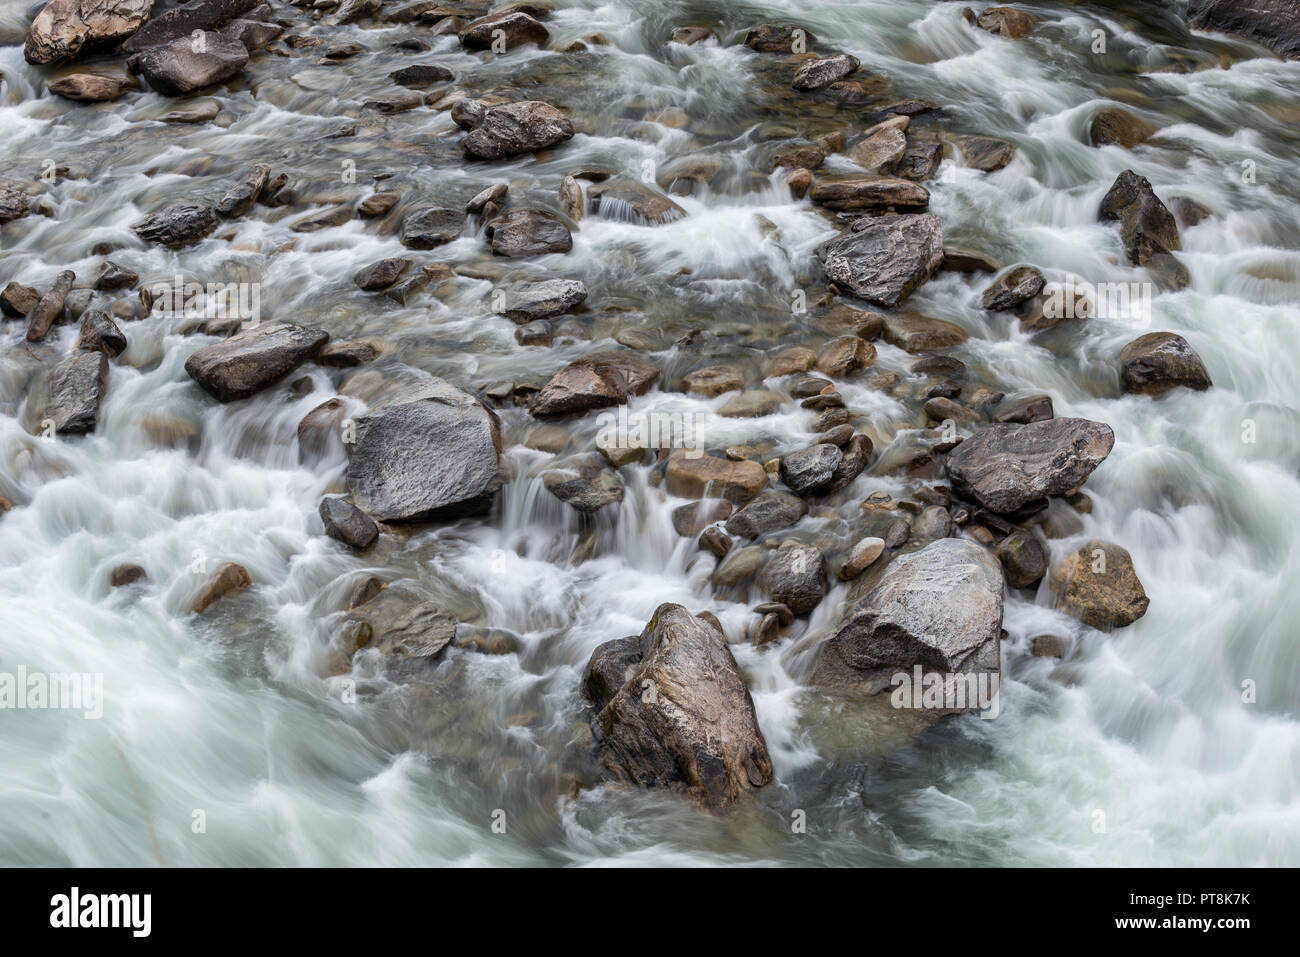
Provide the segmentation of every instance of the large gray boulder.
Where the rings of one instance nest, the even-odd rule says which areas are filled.
[[[966,539],[942,538],[890,564],[874,588],[852,607],[839,631],[821,647],[814,671],[815,683],[876,693],[888,687],[897,672],[911,673],[918,664],[923,671],[949,675],[1000,672],[999,644],[1003,611],[1003,575],[999,563],[986,549]]]
[[[37,15],[31,25],[24,47],[24,58],[32,64],[51,64],[73,59],[86,50],[130,36],[148,19],[154,0],[51,0]]]
[[[58,434],[87,433],[95,430],[101,402],[106,391],[109,377],[108,357],[100,351],[85,351],[75,353],[55,366],[50,372],[48,382],[48,397],[39,426],[43,429],[48,422]]]
[[[948,454],[947,467],[954,491],[966,498],[973,499],[993,512],[1007,514],[1043,500],[1050,495],[1061,495],[1078,488],[1109,454],[1114,444],[1114,433],[1108,425],[1079,418],[1056,418],[1027,424],[999,423],[982,428]]]
[[[829,280],[867,302],[892,308],[926,282],[939,268],[943,260],[942,228],[937,216],[925,214],[888,215],[870,219],[861,219],[818,248],[817,253]]]
[[[464,148],[469,156],[476,159],[495,160],[543,149],[567,140],[573,136],[575,131],[573,124],[563,112],[545,102],[531,100],[506,104],[489,109],[475,129],[465,137]]]
[[[724,635],[713,623],[693,615],[677,604],[662,604],[637,640],[602,646],[593,655],[584,689],[598,709],[592,720],[601,762],[618,780],[641,787],[681,789],[707,807],[718,808],[733,804],[745,791],[766,785],[773,777],[772,764],[749,692]],[[608,702],[600,699],[616,687]]]
[[[329,334],[321,330],[288,323],[263,323],[218,342],[202,347],[192,354],[185,364],[186,372],[207,392],[223,403],[246,398],[279,381],[316,354],[329,338]]]
[[[153,47],[165,45],[179,39],[190,39],[196,31],[213,31],[259,6],[264,0],[190,0],[185,5],[174,7],[151,20],[131,36],[121,47],[125,52],[134,53]]]
[[[230,79],[239,73],[248,62],[248,50],[236,38],[213,32],[201,33],[201,44],[188,36],[163,45],[150,47],[137,55],[133,65],[145,78],[154,90],[167,96],[180,96]]]
[[[478,399],[440,378],[434,378],[401,399],[358,418],[356,436],[347,471],[347,486],[358,506],[378,521],[426,521],[480,514],[488,511],[503,481],[500,467],[501,441],[498,419]]]
[[[1187,13],[1188,25],[1195,29],[1238,34],[1268,47],[1287,58],[1300,58],[1300,6],[1292,0],[1194,0],[1190,0]]]

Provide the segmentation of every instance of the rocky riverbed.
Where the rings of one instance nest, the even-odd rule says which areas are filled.
[[[1040,3],[1013,7],[931,3],[634,6],[415,0],[52,0],[0,18],[0,117],[9,159],[0,181],[0,585],[7,599],[0,669],[102,675],[104,719],[30,711],[0,725],[20,776],[0,788],[14,814],[0,834],[24,863],[1034,863],[1296,863],[1300,845],[1273,833],[1295,817],[1297,653],[1286,628],[1300,454],[1294,387],[1300,193],[1285,174],[1295,162],[1300,20],[1288,5]],[[1203,806],[1172,823],[1188,792]]]

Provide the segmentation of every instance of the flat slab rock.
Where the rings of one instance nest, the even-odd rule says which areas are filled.
[[[887,307],[896,306],[933,276],[943,262],[942,228],[938,216],[923,214],[887,215],[872,219],[861,219],[818,248],[817,253],[828,279],[843,289],[868,302]]]
[[[616,779],[638,787],[680,789],[708,807],[719,808],[733,804],[744,792],[764,786],[773,779],[772,764],[748,688],[723,633],[711,621],[693,615],[680,605],[662,604],[639,637],[608,642],[595,650],[584,678],[584,691],[597,707],[592,722],[601,763]]]
[[[911,673],[917,664],[926,672],[956,674],[1000,671],[999,645],[1003,612],[1003,572],[996,557],[969,539],[943,538],[892,562],[874,588],[852,607],[839,631],[822,646],[814,671],[814,682],[873,693],[886,689],[897,672]]]
[[[1079,418],[1055,418],[1027,424],[999,423],[981,429],[960,444],[947,457],[947,468],[955,492],[962,497],[973,499],[993,512],[1007,514],[1052,495],[1061,495],[1079,487],[1110,453],[1114,443],[1114,433],[1108,425]]]
[[[501,442],[498,418],[476,398],[442,379],[431,377],[429,381],[402,399],[383,406],[357,419],[357,435],[347,470],[347,486],[357,505],[377,521],[427,521],[486,513],[502,483],[500,463]]]
[[[279,381],[316,354],[329,339],[329,335],[322,330],[286,323],[264,323],[233,335],[228,339],[199,348],[185,363],[186,372],[206,391],[223,403],[246,398]]]

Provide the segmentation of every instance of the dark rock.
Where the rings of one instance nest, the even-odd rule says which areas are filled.
[[[123,268],[112,262],[106,260],[101,266],[93,281],[93,288],[98,291],[114,291],[134,288],[139,279],[138,273]]]
[[[821,602],[827,587],[824,558],[818,548],[804,543],[789,541],[782,544],[765,565],[757,580],[758,587],[773,600],[783,603],[795,614],[809,613]]]
[[[223,341],[202,347],[192,354],[185,364],[186,372],[207,392],[223,403],[247,398],[282,379],[316,354],[329,338],[328,333],[321,330],[288,323],[263,323],[240,332]]]
[[[1001,169],[1009,164],[1014,157],[1015,149],[1013,143],[997,138],[984,136],[947,134],[947,138],[957,149],[960,153],[963,166],[987,172],[991,172]]]
[[[108,358],[103,352],[78,352],[57,364],[49,373],[48,399],[41,417],[42,430],[46,421],[52,423],[55,432],[61,434],[86,433],[95,430],[102,398],[107,389],[109,374]]]
[[[251,210],[267,186],[270,177],[271,169],[270,164],[258,163],[253,166],[240,180],[237,184],[224,194],[215,207],[219,214],[229,217],[243,216]]]
[[[460,237],[464,226],[464,214],[457,210],[441,207],[423,206],[406,215],[402,225],[401,241],[404,246],[414,249],[430,249],[451,242]]]
[[[1200,391],[1211,388],[1212,381],[1200,357],[1182,336],[1167,332],[1156,332],[1144,335],[1126,345],[1120,355],[1121,384],[1125,392],[1157,396],[1181,386]]]
[[[160,46],[182,39],[189,41],[196,31],[207,31],[216,29],[258,7],[262,0],[191,0],[187,4],[172,9],[155,17],[137,31],[121,46],[125,52],[133,53]]]
[[[376,291],[389,287],[401,277],[410,266],[411,260],[400,258],[388,258],[371,264],[356,273],[353,278],[354,284],[364,291]]]
[[[998,423],[981,429],[948,454],[947,467],[955,492],[963,497],[972,498],[993,512],[1009,514],[1051,495],[1061,495],[1079,487],[1110,453],[1115,437],[1109,426],[1079,418],[1055,418],[1023,425]]]
[[[202,33],[203,41],[201,48],[189,36],[161,46],[150,47],[138,55],[135,66],[155,91],[169,96],[180,96],[230,79],[237,75],[248,62],[249,53],[237,39],[217,33]]]
[[[382,354],[382,346],[378,341],[362,339],[330,342],[317,353],[315,360],[319,366],[334,368],[352,368],[372,361]]]
[[[403,90],[393,93],[379,95],[368,99],[363,102],[363,109],[371,110],[384,115],[391,115],[419,108],[424,105],[424,96],[415,90]]]
[[[660,375],[660,369],[649,360],[633,352],[607,352],[584,357],[566,366],[554,375],[533,398],[529,408],[535,417],[545,417],[576,414],[620,404],[632,395],[640,395],[647,391]]]
[[[810,32],[802,28],[764,23],[749,31],[745,38],[745,45],[755,51],[769,53],[786,53],[799,52],[795,48],[797,39],[802,39],[805,49],[810,48],[817,43],[817,38]]]
[[[490,49],[500,34],[506,49],[528,44],[544,45],[551,38],[548,29],[532,16],[522,12],[502,12],[473,21],[458,35],[462,45],[471,49]]]
[[[726,531],[733,536],[754,539],[770,532],[796,525],[808,512],[808,505],[795,496],[773,491],[763,495],[739,509],[725,524]]]
[[[864,469],[873,450],[873,443],[867,436],[858,434],[853,436],[844,447],[842,459],[833,474],[830,484],[824,494],[837,492],[851,484]]]
[[[1236,0],[1190,0],[1187,11],[1188,25],[1194,29],[1237,34],[1268,47],[1283,56],[1291,59],[1300,58],[1300,11],[1292,0],[1252,0],[1248,4]]]
[[[110,587],[123,587],[147,578],[146,570],[141,566],[134,564],[125,564],[114,567],[110,574]]]
[[[95,310],[90,310],[83,314],[79,337],[75,348],[81,351],[100,351],[110,358],[118,356],[127,348],[128,341],[117,325],[105,313]]]
[[[132,229],[142,240],[172,248],[179,248],[197,243],[215,231],[220,221],[218,215],[211,207],[194,204],[177,204],[151,214],[133,225]]]
[[[1045,285],[1044,275],[1036,268],[1027,264],[1013,268],[1001,275],[984,291],[981,302],[983,308],[992,311],[1008,311],[1039,294]]]
[[[1092,146],[1117,145],[1127,148],[1131,148],[1145,141],[1157,132],[1157,126],[1124,109],[1116,108],[1105,108],[1096,112],[1091,119],[1089,129],[1089,138]]]
[[[942,161],[943,152],[942,145],[936,141],[923,140],[919,141],[909,140],[905,150],[893,169],[893,175],[904,179],[920,182],[933,178]],[[945,260],[945,268],[948,268]]]
[[[641,787],[681,788],[708,807],[721,808],[734,803],[744,791],[763,786],[772,780],[772,765],[745,681],[721,631],[677,605],[662,604],[636,642],[640,653],[632,674],[592,718],[602,764],[619,780]],[[617,649],[611,667],[602,668],[606,687],[631,663],[625,647]],[[599,687],[593,699],[603,696]]]
[[[624,496],[623,482],[615,471],[609,467],[604,458],[597,453],[572,458],[542,473],[543,484],[548,492],[580,513],[592,514],[609,505],[621,503]]]
[[[500,463],[501,441],[497,417],[477,399],[441,379],[433,378],[410,397],[385,405],[357,419],[357,436],[347,471],[347,485],[358,505],[379,521],[429,521],[487,512],[502,482]]]
[[[363,551],[371,547],[378,538],[379,530],[375,522],[366,514],[346,499],[341,497],[325,497],[319,506],[319,513],[328,536],[352,548]]]
[[[116,100],[129,91],[138,89],[138,84],[129,76],[84,73],[63,76],[48,83],[49,91],[66,99],[84,102],[106,102]]]
[[[641,652],[636,636],[603,642],[593,652],[582,677],[581,691],[597,712],[603,709],[632,677],[641,661]]]
[[[1130,554],[1119,545],[1098,541],[1090,541],[1069,554],[1051,570],[1049,585],[1056,596],[1057,608],[1099,630],[1109,630],[1131,624],[1143,616],[1148,608],[1149,600],[1135,571]]]
[[[299,462],[303,464],[315,464],[329,457],[341,456],[344,451],[341,434],[345,408],[343,400],[336,397],[325,401],[308,412],[299,423],[296,430],[299,447]]]
[[[1036,583],[1047,573],[1049,557],[1046,549],[1036,536],[1022,532],[1016,532],[1003,539],[995,550],[995,554],[1001,563],[1007,583],[1011,588],[1026,588]]]
[[[931,214],[906,214],[860,220],[816,250],[829,280],[872,304],[894,307],[932,276],[943,260],[942,230],[938,218]]]
[[[572,123],[564,113],[545,102],[532,100],[506,104],[488,109],[464,141],[464,149],[473,159],[496,160],[553,146],[572,137],[575,131]]]
[[[699,539],[699,547],[710,552],[720,560],[726,556],[732,548],[734,544],[733,540],[717,525],[704,530]]]
[[[130,36],[149,18],[153,0],[51,0],[40,11],[33,20],[24,45],[24,58],[31,64],[51,64],[73,59],[85,51]]]
[[[998,406],[995,418],[997,422],[1023,424],[1047,420],[1054,417],[1053,403],[1050,396],[1043,394],[1032,394],[1004,400]]]
[[[1176,222],[1168,209],[1155,194],[1148,180],[1130,171],[1121,173],[1102,201],[1098,216],[1102,221],[1119,221],[1125,251],[1131,263],[1152,268],[1176,287],[1185,286],[1189,280],[1185,268],[1171,253],[1182,248]]]
[[[485,225],[485,230],[491,242],[494,255],[509,257],[516,257],[569,252],[572,248],[572,237],[567,227],[549,214],[543,211],[525,208],[513,210]]]
[[[281,25],[246,19],[234,19],[219,28],[219,32],[238,41],[251,53],[265,48],[282,34],[285,28]]]
[[[814,182],[809,195],[813,201],[830,209],[876,212],[891,210],[902,211],[919,211],[928,208],[930,195],[925,188],[909,180],[880,176],[850,173],[819,176]]]
[[[49,290],[40,298],[30,312],[26,338],[27,342],[38,342],[43,340],[52,326],[60,317],[64,309],[65,302],[75,279],[75,273],[70,270],[64,270],[57,275]]]
[[[452,82],[455,78],[452,72],[441,66],[434,64],[414,64],[394,71],[389,74],[389,78],[399,85],[414,87],[419,87],[446,82]]]
[[[782,481],[798,495],[807,496],[820,494],[828,489],[843,458],[843,450],[833,444],[822,443],[788,455],[781,460],[780,471]]]

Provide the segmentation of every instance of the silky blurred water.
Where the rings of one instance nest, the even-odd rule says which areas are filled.
[[[28,433],[24,397],[41,361],[72,349],[75,325],[28,351],[21,321],[0,325],[0,491],[19,506],[0,519],[0,671],[102,673],[106,699],[101,720],[66,711],[0,711],[0,861],[14,865],[833,864],[1300,865],[1300,612],[1299,405],[1300,69],[1237,40],[1187,35],[1178,4],[1022,3],[1045,22],[1016,42],[968,28],[956,3],[883,0],[807,3],[563,3],[547,21],[555,49],[594,31],[610,41],[584,57],[526,49],[479,57],[421,26],[311,25],[302,9],[276,5],[303,32],[369,49],[337,66],[258,53],[240,81],[208,93],[222,108],[213,124],[156,123],[172,103],[153,93],[95,106],[54,99],[16,45],[0,47],[0,131],[11,179],[67,167],[43,194],[54,211],[3,227],[0,276],[45,288],[61,268],[92,275],[97,242],[123,243],[110,257],[148,281],[260,281],[263,317],[319,324],[337,338],[382,338],[386,358],[351,372],[305,367],[314,391],[296,397],[282,387],[224,407],[203,396],[182,368],[205,338],[160,315],[130,323],[94,435],[51,442]],[[637,632],[662,601],[715,612],[734,639],[754,621],[749,605],[712,596],[712,560],[671,529],[672,500],[634,469],[617,515],[602,516],[590,560],[571,560],[590,533],[535,478],[549,454],[513,447],[510,479],[490,519],[409,530],[356,557],[323,536],[316,505],[341,486],[342,452],[315,467],[300,466],[295,430],[303,415],[341,389],[360,410],[408,365],[478,389],[502,380],[533,383],[600,344],[560,338],[552,349],[524,348],[486,302],[496,275],[562,275],[586,281],[596,340],[639,329],[669,380],[718,343],[755,352],[786,344],[789,295],[815,275],[813,248],[833,232],[828,221],[766,174],[746,175],[782,126],[823,133],[835,117],[767,111],[760,58],[738,45],[667,46],[672,27],[706,22],[728,40],[763,20],[796,22],[894,82],[896,93],[945,103],[950,129],[1006,137],[1019,147],[1009,167],[989,175],[947,163],[928,188],[949,240],[1042,268],[1049,278],[1128,283],[1149,278],[1125,262],[1116,229],[1095,221],[1098,200],[1124,168],[1148,177],[1160,196],[1197,199],[1215,214],[1182,234],[1190,287],[1155,297],[1150,329],[1180,332],[1203,357],[1216,387],[1154,399],[1120,395],[1114,357],[1140,330],[1130,322],[1090,318],[1033,338],[1008,317],[979,309],[980,282],[945,272],[908,303],[972,333],[960,357],[1004,391],[1048,391],[1058,413],[1109,422],[1116,449],[1087,484],[1095,505],[1077,535],[1050,543],[1058,555],[1094,537],[1127,547],[1152,603],[1144,619],[1104,636],[1052,610],[1048,594],[1008,598],[1000,717],[952,719],[902,748],[803,689],[805,650],[834,627],[844,585],[774,650],[735,643],[776,768],[776,782],[730,812],[709,815],[668,794],[574,788],[570,770],[587,746],[578,677],[597,643]],[[496,264],[471,234],[428,257],[457,264],[480,260],[484,276],[400,305],[357,292],[349,277],[362,265],[403,251],[392,225],[363,221],[304,235],[287,227],[310,207],[259,209],[180,253],[136,244],[128,226],[163,204],[215,197],[253,161],[291,172],[306,202],[367,196],[372,180],[455,206],[492,181],[510,182],[512,202],[550,205],[567,170],[597,164],[631,171],[706,152],[723,164],[715,186],[678,199],[687,216],[659,227],[586,216],[569,254]],[[450,118],[428,109],[378,118],[359,107],[407,62],[440,62],[477,89],[539,95],[568,109],[582,132],[538,159],[466,165]],[[509,634],[518,651],[500,657],[453,650],[416,682],[399,681],[363,653],[349,684],[323,667],[351,587],[370,573],[414,589],[474,626]],[[707,446],[768,439],[780,453],[806,445],[805,416],[792,401],[761,421],[721,418],[720,400],[654,390],[630,408],[701,414]],[[1088,146],[1087,121],[1099,105],[1125,105],[1162,128],[1136,150]],[[213,561],[244,564],[255,586],[200,617],[185,613]],[[848,381],[844,397],[887,433],[904,413],[899,401]],[[1048,632],[1075,639],[1066,662],[1028,656],[1029,638]],[[108,571],[124,561],[147,568],[145,584],[110,590]],[[644,114],[676,106],[691,117],[686,130],[645,122]],[[507,438],[519,443],[531,425],[523,411],[502,411]],[[906,372],[910,357],[880,342],[878,367]],[[398,53],[389,44],[412,34],[431,40],[432,54]],[[0,11],[0,38],[12,40],[26,9]],[[898,479],[865,475],[853,491],[900,490]],[[693,328],[713,335],[701,346],[673,344]]]

